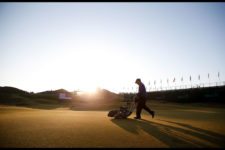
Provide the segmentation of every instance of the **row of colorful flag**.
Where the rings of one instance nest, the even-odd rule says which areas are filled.
[[[133,90],[132,91],[138,87],[134,88],[136,87],[123,87],[123,91],[129,90]],[[193,79],[192,77],[194,77],[190,75],[189,78],[190,83]],[[176,79],[175,76],[172,80],[173,83],[176,83]],[[217,75],[218,79],[220,79],[220,72],[218,72]],[[201,80],[201,76],[199,74],[198,77],[197,77],[199,81]],[[210,74],[208,72],[207,76],[209,80],[210,78]],[[184,80],[183,75],[180,80],[183,82]],[[169,86],[169,81],[168,77],[166,81],[167,83]],[[149,80],[147,87],[148,86],[152,85],[151,84]],[[155,82],[153,82],[156,87],[156,80],[153,81]],[[160,80],[161,85],[162,84],[162,80]]]
[[[217,75],[218,77],[219,79],[220,77],[220,73],[219,71]],[[173,81],[174,82],[176,82],[176,78],[174,76]],[[210,78],[210,74],[208,72],[208,80]],[[192,76],[191,77],[190,75],[189,80],[192,81]],[[200,80],[200,75],[198,75],[198,80]],[[182,83],[184,79],[183,78],[182,76],[181,79]],[[169,83],[169,79],[167,77],[167,83]],[[156,80],[154,80],[154,86],[156,84]],[[162,84],[162,80],[160,80],[161,85]],[[150,80],[148,84],[149,86],[150,84]]]

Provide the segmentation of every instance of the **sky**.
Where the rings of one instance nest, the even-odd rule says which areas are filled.
[[[136,78],[140,78],[148,89],[161,86],[160,82],[162,79],[162,86],[166,87],[182,85],[194,85],[202,83],[209,83],[225,81],[225,3],[156,3],[151,2],[141,3],[98,3],[76,3],[54,3],[29,2],[25,3],[0,3],[0,86],[13,86],[28,91],[37,92],[62,88],[70,91],[77,90],[89,91],[93,90],[97,87],[107,89],[113,92],[132,91],[136,91],[138,86],[134,83]],[[200,74],[200,80],[197,78]],[[208,79],[208,72],[210,76]],[[190,82],[190,75],[192,79]]]

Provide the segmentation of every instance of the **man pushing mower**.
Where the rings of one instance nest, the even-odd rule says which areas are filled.
[[[139,88],[138,92],[134,99],[135,99],[136,109],[136,117],[133,118],[136,119],[141,119],[141,113],[142,109],[144,109],[149,112],[152,116],[152,118],[154,118],[155,112],[150,109],[150,108],[146,106],[147,95],[145,86],[141,81],[141,79],[137,78],[139,79],[136,79],[135,83],[138,84]]]
[[[141,81],[140,79],[136,79],[135,83],[139,85],[139,89],[137,94],[134,98],[133,96],[132,102],[129,102],[129,100],[125,106],[121,106],[120,109],[115,110],[111,110],[108,114],[109,117],[114,117],[116,119],[124,119],[131,115],[136,105],[136,117],[133,118],[137,119],[141,119],[141,113],[142,109],[144,109],[149,112],[152,116],[152,118],[154,118],[155,112],[151,110],[151,109],[146,106],[147,95],[146,90],[144,85]]]

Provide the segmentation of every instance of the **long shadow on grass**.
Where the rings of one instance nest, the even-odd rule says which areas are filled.
[[[140,120],[136,120],[128,118],[129,119],[118,120],[120,119],[112,119],[111,121],[120,127],[127,131],[137,135],[138,137],[138,130],[143,130],[150,135],[156,138],[170,147],[210,147],[209,143],[213,143],[215,145],[219,147],[224,147],[225,139],[222,135],[194,127],[190,127],[190,126],[183,124],[179,124],[183,126],[188,127],[190,128],[188,129],[182,128],[164,124],[162,123],[158,123],[149,121],[144,119]],[[196,140],[192,137],[195,136],[193,137],[197,138],[201,140]],[[190,129],[195,129],[193,130],[188,130]]]
[[[187,124],[171,121],[159,119],[157,120],[163,121],[174,124],[178,125],[182,127],[184,127],[188,129],[193,130],[191,133],[193,135],[200,138],[205,140],[214,143],[223,147],[225,147],[225,136],[221,134],[220,134],[210,131],[195,127],[188,124]],[[185,131],[186,134],[190,133],[190,131]]]

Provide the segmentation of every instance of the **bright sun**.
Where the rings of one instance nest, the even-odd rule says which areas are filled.
[[[91,94],[92,95],[96,93],[97,89],[97,87],[93,87],[95,86],[91,87],[88,88],[87,86],[85,89],[79,90],[78,95],[87,94]]]
[[[96,93],[97,89],[97,87],[92,87],[88,88],[84,91],[90,94],[92,94]]]

